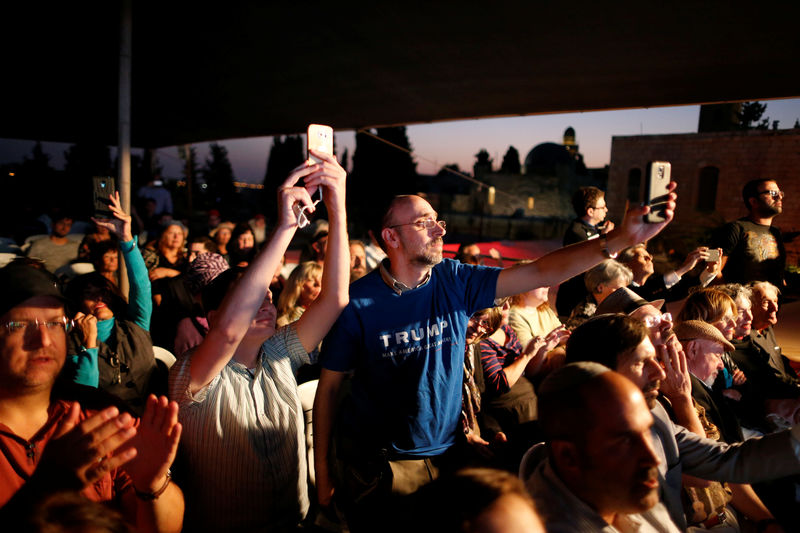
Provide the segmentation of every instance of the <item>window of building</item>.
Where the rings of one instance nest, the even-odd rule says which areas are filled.
[[[641,179],[642,173],[640,168],[633,168],[629,170],[628,179],[628,200],[632,203],[639,203],[642,201],[641,194]]]
[[[698,211],[714,211],[716,207],[716,201],[719,173],[719,168],[712,166],[708,166],[700,169],[698,184],[698,193],[696,206]]]

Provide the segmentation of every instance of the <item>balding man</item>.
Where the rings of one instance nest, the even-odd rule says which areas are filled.
[[[687,524],[681,501],[682,473],[705,479],[738,483],[750,483],[776,479],[791,474],[800,473],[800,424],[791,430],[732,444],[727,444],[702,437],[673,422],[660,402],[656,400],[659,389],[669,382],[675,393],[672,397],[677,401],[691,405],[691,383],[685,356],[670,339],[675,337],[671,335],[659,346],[660,360],[653,345],[669,330],[666,318],[659,322],[651,320],[648,327],[635,318],[621,314],[608,314],[594,317],[573,331],[567,346],[566,362],[592,361],[607,365],[631,380],[642,390],[654,417],[653,436],[660,459],[659,478],[661,485],[661,497],[675,523],[683,529]],[[632,306],[634,312],[646,306]],[[681,407],[673,401],[673,408]]]
[[[374,233],[389,256],[379,268],[350,285],[350,301],[326,340],[321,357],[322,371],[314,407],[316,474],[319,501],[326,506],[331,499],[333,488],[327,460],[338,392],[345,376],[352,373],[352,397],[344,406],[338,429],[337,454],[342,463],[341,497],[352,531],[380,529],[381,509],[393,494],[410,493],[437,476],[439,468],[448,468],[454,463],[446,453],[455,444],[459,426],[465,336],[468,319],[475,311],[492,306],[495,298],[521,293],[542,286],[552,286],[595,265],[612,253],[659,232],[667,224],[644,224],[642,217],[649,207],[631,209],[621,227],[597,239],[562,248],[531,263],[501,270],[441,259],[445,225],[431,205],[421,197],[412,195],[393,198]],[[671,194],[667,212],[667,222],[672,219],[675,194]]]
[[[666,509],[659,501],[658,467],[660,460],[652,439],[653,418],[640,388],[623,376],[599,364],[585,362],[568,365],[554,372],[542,383],[539,393],[539,419],[546,437],[547,457],[538,467],[527,484],[543,517],[548,531],[602,531],[675,532],[680,531],[672,522]]]

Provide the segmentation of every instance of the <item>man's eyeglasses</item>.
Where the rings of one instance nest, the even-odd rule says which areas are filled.
[[[446,222],[443,220],[436,220],[432,218],[427,219],[414,222],[394,225],[388,227],[391,229],[402,226],[414,225],[418,229],[422,229],[429,230],[433,228],[437,225],[441,227],[442,229],[446,229]]]
[[[604,210],[608,210],[608,207],[606,206],[594,206],[596,207],[592,207],[592,209],[600,210],[600,209]]]
[[[784,192],[780,190],[766,190],[768,191],[764,191],[757,193],[760,195],[767,195],[771,197],[773,199],[779,199],[777,198],[783,199],[784,197]]]
[[[37,319],[26,321],[11,321],[1,324],[11,334],[19,334],[32,332],[38,330],[42,325],[50,332],[62,331],[67,332],[73,327],[73,321],[65,317],[62,317],[58,319],[50,321],[41,321]]]
[[[665,313],[659,316],[648,316],[644,318],[645,325],[649,328],[653,328],[657,327],[663,323],[667,322],[671,324],[673,320],[671,313]]]

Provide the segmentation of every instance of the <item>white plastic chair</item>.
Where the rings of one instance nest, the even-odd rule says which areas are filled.
[[[315,487],[314,457],[312,424],[313,414],[313,404],[318,384],[318,380],[314,380],[304,383],[298,386],[298,393],[303,410],[305,422],[305,430],[307,454],[309,483],[312,488]]]
[[[162,347],[154,346],[153,348],[154,356],[156,359],[164,363],[168,370],[176,361],[176,357],[169,351]]]

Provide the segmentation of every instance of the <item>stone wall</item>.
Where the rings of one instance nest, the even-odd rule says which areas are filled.
[[[678,183],[679,205],[674,222],[663,235],[672,245],[687,248],[706,243],[711,231],[725,222],[740,218],[746,214],[741,195],[742,186],[752,178],[774,178],[785,193],[784,212],[773,221],[785,233],[800,231],[800,180],[797,175],[800,168],[800,129],[783,130],[727,132],[691,134],[627,136],[613,136],[607,198],[613,220],[620,220],[624,210],[624,200],[629,196],[629,171],[638,168],[644,176],[647,161],[658,160],[670,161],[672,165],[672,179]],[[700,199],[699,174],[704,167],[715,167],[720,170],[713,211],[702,211],[697,208]],[[797,266],[800,256],[800,238],[787,243],[788,264]]]

